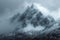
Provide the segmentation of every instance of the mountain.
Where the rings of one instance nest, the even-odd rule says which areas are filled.
[[[50,35],[52,35],[55,29],[56,31],[59,27],[59,23],[56,21],[55,20],[52,16],[46,15],[48,16],[42,15],[44,14],[35,7],[36,5],[33,4],[33,5],[27,7],[27,8],[24,12],[20,14],[21,13],[18,13],[11,18],[10,23],[11,24],[13,25],[14,23],[14,28],[16,26],[15,30],[11,33],[16,35],[12,36],[12,38],[16,38],[14,39],[18,40],[16,39],[21,40],[19,39],[24,40],[26,39],[28,40],[30,39],[29,38],[32,40],[36,38],[38,40],[39,38],[39,40],[43,40],[45,36],[46,37],[47,35],[47,38],[49,34]],[[10,38],[11,38],[11,36],[7,36]],[[50,33],[51,33],[52,34],[50,34]],[[58,34],[59,34],[59,33],[58,32]],[[41,38],[42,39],[40,39],[40,38]],[[27,39],[27,38],[28,38],[28,39]]]
[[[32,6],[28,6],[26,10],[22,13],[20,13],[22,14],[18,13],[11,18],[11,23],[14,23],[18,24],[17,27],[19,26],[21,30],[22,27],[23,29],[27,27],[28,24],[34,25],[31,27],[37,28],[35,27],[41,26],[46,29],[47,28],[49,28],[55,24],[55,21],[53,17],[48,15],[47,16],[43,15],[44,14],[35,7],[37,5],[30,5]]]
[[[35,5],[33,5],[30,7],[28,6],[24,13],[21,14],[17,13],[18,14],[14,16],[11,21],[13,22],[13,21],[17,19],[17,22],[23,22],[23,25],[27,23],[29,23],[33,24],[34,26],[41,25],[43,26],[44,24],[44,26],[50,23],[50,24],[55,21],[54,18],[53,18],[50,16],[45,17],[45,16],[41,13],[42,12],[35,8]],[[28,21],[29,22],[27,22],[27,21]]]

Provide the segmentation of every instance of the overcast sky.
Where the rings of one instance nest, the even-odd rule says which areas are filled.
[[[41,4],[50,10],[55,10],[59,8],[60,6],[60,0],[0,0],[0,13],[2,13],[6,11],[8,9],[11,11],[17,9],[19,6],[21,10],[22,8],[23,10],[24,5],[23,7],[24,2],[26,2],[31,3],[36,2]]]
[[[43,7],[47,8],[48,10],[50,10],[50,11],[55,11],[55,10],[58,10],[60,8],[60,0],[0,0],[0,18],[2,15],[4,18],[8,16],[10,16],[13,15],[14,13],[17,13],[17,12],[23,12],[25,10],[25,6],[27,5],[25,3],[28,3],[29,4],[29,3],[38,3],[41,4]],[[15,11],[15,10],[17,10]],[[16,12],[16,11],[18,11]],[[57,12],[56,13],[57,13]]]
[[[47,8],[51,9],[49,10],[54,10],[60,7],[60,0],[28,0],[28,2],[35,2],[40,3]]]

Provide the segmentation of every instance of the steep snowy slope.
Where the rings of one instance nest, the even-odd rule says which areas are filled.
[[[22,14],[18,13],[14,16],[11,18],[11,24],[15,24],[16,28],[18,28],[17,32],[22,32],[20,31],[28,33],[29,35],[31,33],[32,34],[34,32],[38,32],[36,31],[41,32],[50,28],[55,24],[55,21],[53,17],[45,14],[38,9],[36,5],[38,4],[34,5],[36,4],[32,4],[31,6],[28,6],[26,10],[24,11],[26,12],[20,13]],[[32,30],[32,33],[31,32]]]

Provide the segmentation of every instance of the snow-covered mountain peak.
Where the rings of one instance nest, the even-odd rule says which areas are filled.
[[[41,11],[43,14],[44,15],[46,16],[49,15],[49,10],[41,5],[42,4],[34,3],[33,2],[33,7],[39,11]]]

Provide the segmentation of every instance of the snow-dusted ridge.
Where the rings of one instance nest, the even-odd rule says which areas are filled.
[[[50,28],[55,24],[55,20],[52,16],[48,15],[48,10],[41,6],[41,5],[35,3],[30,6],[28,6],[26,10],[24,11],[26,12],[24,12],[17,17],[16,20],[12,20],[15,21],[12,23],[16,23],[16,27],[20,29],[17,30],[17,32],[21,32],[21,30],[24,34],[24,32],[29,34],[31,31],[33,32],[36,31],[34,32],[38,31],[36,32],[42,32],[43,35],[44,31],[44,30],[48,30]],[[31,35],[32,34],[34,33],[31,33]],[[47,15],[46,16],[46,14],[47,14]]]

